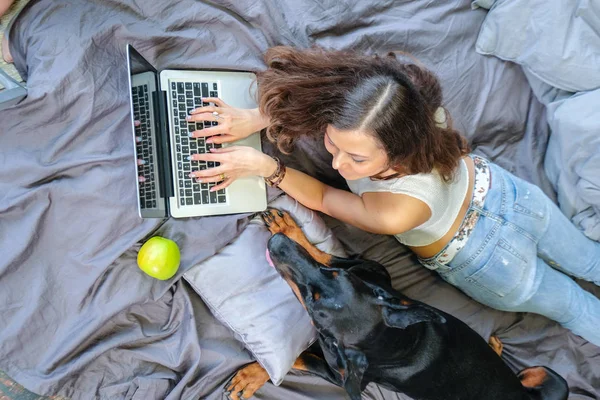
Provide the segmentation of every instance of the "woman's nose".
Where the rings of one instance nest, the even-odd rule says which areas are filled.
[[[341,166],[343,161],[340,153],[339,151],[336,155],[334,155],[332,162],[332,167],[336,170],[338,170]]]

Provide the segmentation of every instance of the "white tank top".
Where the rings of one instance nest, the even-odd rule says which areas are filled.
[[[468,169],[464,159],[459,163],[459,167],[453,181],[445,182],[440,174],[435,170],[430,173],[426,173],[404,176],[388,180],[373,180],[366,178],[347,182],[352,192],[360,196],[364,193],[371,192],[388,192],[407,195],[423,201],[431,209],[431,216],[429,220],[417,227],[409,231],[394,235],[398,241],[408,246],[416,247],[429,245],[440,239],[448,232],[455,221],[461,209],[463,202],[468,191],[469,179]]]

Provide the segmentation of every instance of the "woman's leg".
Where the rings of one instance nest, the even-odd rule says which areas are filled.
[[[506,180],[512,207],[507,207],[505,215],[506,220],[518,231],[535,242],[537,246],[537,254],[551,266],[569,274],[595,283],[600,286],[600,243],[592,240],[585,236],[537,186],[531,184],[505,171],[501,172]]]
[[[571,275],[594,283],[600,286],[600,243],[593,240],[587,237],[561,212],[559,208],[546,198],[549,203],[548,212],[549,223],[546,232],[539,238],[538,245],[538,254],[542,258],[552,267],[563,271]]]
[[[460,289],[474,299],[493,308],[508,311],[530,312],[540,314],[556,321],[600,347],[600,300],[584,290],[571,278],[547,264],[544,258],[556,258],[551,261],[557,265],[563,263],[571,273],[598,282],[598,263],[600,259],[600,246],[587,238],[565,217],[540,189],[516,177],[492,164],[492,185],[480,216],[465,245],[448,265],[437,265],[437,272],[447,281]]]
[[[538,272],[544,272],[541,281],[537,289],[531,298],[522,304],[505,311],[511,311],[530,312],[543,315],[558,322],[564,327],[595,345],[600,346],[600,300],[590,293],[581,288],[573,279],[547,265],[542,259],[538,258],[537,264]]]
[[[5,32],[1,43],[2,53],[2,57],[6,63],[11,63],[14,61],[9,51],[8,40]],[[14,2],[16,0],[0,0],[0,17],[6,13]]]

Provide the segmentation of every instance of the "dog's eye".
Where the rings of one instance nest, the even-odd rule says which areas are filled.
[[[339,272],[331,269],[332,268],[321,268],[320,270],[322,274],[330,278],[337,278],[339,274]]]

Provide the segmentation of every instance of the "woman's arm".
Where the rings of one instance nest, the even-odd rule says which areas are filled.
[[[421,201],[405,195],[384,192],[380,193],[365,193],[362,197],[347,191],[333,188],[306,174],[288,167],[287,171],[279,186],[282,190],[308,208],[325,213],[333,217],[367,231],[382,234],[399,234],[420,225],[432,216],[429,207]],[[195,171],[190,174],[201,182],[221,182],[210,190],[217,190],[227,187],[236,179],[247,176],[257,175],[263,177],[271,176],[277,168],[277,163],[269,156],[249,147],[241,146],[234,146],[220,149],[213,149],[210,154],[198,154],[191,157],[195,160],[219,162],[221,166],[199,171]]]
[[[431,216],[431,211],[425,203],[419,200],[405,195],[390,193],[365,193],[362,197],[350,192],[334,188],[321,182],[316,179],[296,170],[288,168],[285,176],[279,187],[289,195],[308,208],[322,212],[335,218],[369,232],[381,234],[397,234],[405,232],[418,226],[427,221]]]

